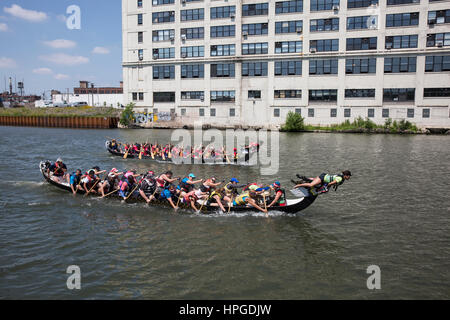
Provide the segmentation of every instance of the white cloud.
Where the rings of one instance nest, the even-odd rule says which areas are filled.
[[[13,59],[5,57],[0,57],[0,68],[12,68],[16,67],[16,63]]]
[[[60,80],[66,80],[70,78],[68,75],[62,74],[56,74],[54,77],[55,79]]]
[[[6,32],[7,30],[8,32],[8,27],[6,23],[0,23],[0,31]]]
[[[36,74],[45,75],[51,74],[53,73],[51,69],[47,68],[43,67],[45,68],[38,68],[33,70],[32,72]]]
[[[50,47],[58,49],[65,48],[72,48],[76,46],[76,42],[70,40],[62,39],[55,39],[57,40],[48,41],[44,41],[45,44]]]
[[[59,20],[61,22],[66,23],[67,17],[65,15],[61,14],[56,16],[57,20]]]
[[[89,62],[89,59],[87,57],[79,56],[74,56],[66,54],[60,53],[56,53],[58,54],[53,54],[44,56],[40,56],[40,59],[46,61],[56,64],[71,66],[77,65],[84,64]]]
[[[92,53],[97,54],[109,54],[110,52],[111,51],[107,48],[103,47],[95,47],[92,52]]]
[[[45,12],[41,12],[37,11],[24,9],[18,5],[14,4],[9,8],[4,6],[4,11],[15,17],[23,19],[32,22],[41,22],[47,19],[47,15]]]

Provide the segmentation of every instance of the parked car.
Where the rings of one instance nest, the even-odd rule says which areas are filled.
[[[88,103],[86,102],[75,102],[70,104],[72,105],[70,106],[77,107],[88,106]]]
[[[59,103],[55,103],[54,106],[57,107],[69,107],[70,105],[68,103],[64,102],[57,102]]]

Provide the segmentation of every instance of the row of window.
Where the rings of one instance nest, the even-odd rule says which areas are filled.
[[[384,73],[416,72],[416,57],[409,57],[384,57]],[[376,73],[376,58],[364,58],[362,59],[346,59],[345,66],[346,74],[353,74]],[[316,59],[309,61],[309,75],[338,74],[338,59]],[[283,61],[275,61],[274,66],[274,76],[302,75],[302,60],[285,60]],[[427,56],[425,63],[425,72],[435,72],[450,71],[450,55],[446,56]],[[242,76],[247,76],[251,77],[260,76],[267,76],[268,72],[268,62],[242,62]],[[210,65],[211,77],[224,77],[235,78],[235,63],[216,63]],[[185,64],[181,66],[181,78],[204,78],[204,64]],[[153,79],[175,79],[175,65],[160,65],[158,66],[153,66]]]
[[[383,102],[414,102],[415,98],[415,88],[385,88],[383,91]],[[321,89],[319,90],[308,90],[308,96],[309,102],[337,102],[338,89]],[[345,99],[375,98],[375,88],[368,88],[366,89],[345,89]],[[235,102],[235,90],[228,90],[226,91],[211,91],[210,102]],[[274,99],[302,99],[302,89],[287,89],[285,90],[274,90]],[[435,98],[450,97],[450,87],[444,88],[424,88],[423,94],[424,98]],[[153,102],[175,102],[175,92],[171,91],[169,92],[153,92]],[[203,101],[205,96],[204,91],[181,91],[181,100],[199,100]],[[248,99],[261,99],[261,90],[248,90]],[[144,93],[133,92],[131,98],[135,101],[144,101]]]

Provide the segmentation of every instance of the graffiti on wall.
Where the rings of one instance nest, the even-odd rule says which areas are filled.
[[[171,121],[172,119],[172,114],[169,112],[158,112],[157,114],[151,113],[139,112],[135,112],[133,116],[135,120],[135,124],[140,125],[145,124],[151,122],[158,122]]]

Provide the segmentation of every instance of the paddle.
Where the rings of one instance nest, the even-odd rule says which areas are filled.
[[[86,196],[90,193],[97,184],[101,179],[99,178],[97,178],[97,180],[87,193],[84,195]]]
[[[127,153],[125,153],[123,158],[126,159],[127,159],[128,154],[131,147],[132,146],[129,146],[126,152]]]
[[[263,197],[265,209],[267,212],[267,206],[265,192],[263,192]],[[265,213],[266,217],[268,217],[268,212]]]
[[[142,147],[140,149],[139,158],[141,161],[142,157],[143,149]]]
[[[233,196],[232,194],[231,199],[229,203],[228,213],[230,213],[231,205],[233,201]]]
[[[128,200],[128,199],[134,192],[138,187],[139,185],[138,183],[135,188],[130,192],[128,196],[124,199],[125,201]]]
[[[120,190],[120,188],[117,189],[109,193],[104,196],[103,196],[100,198],[104,198]]]

